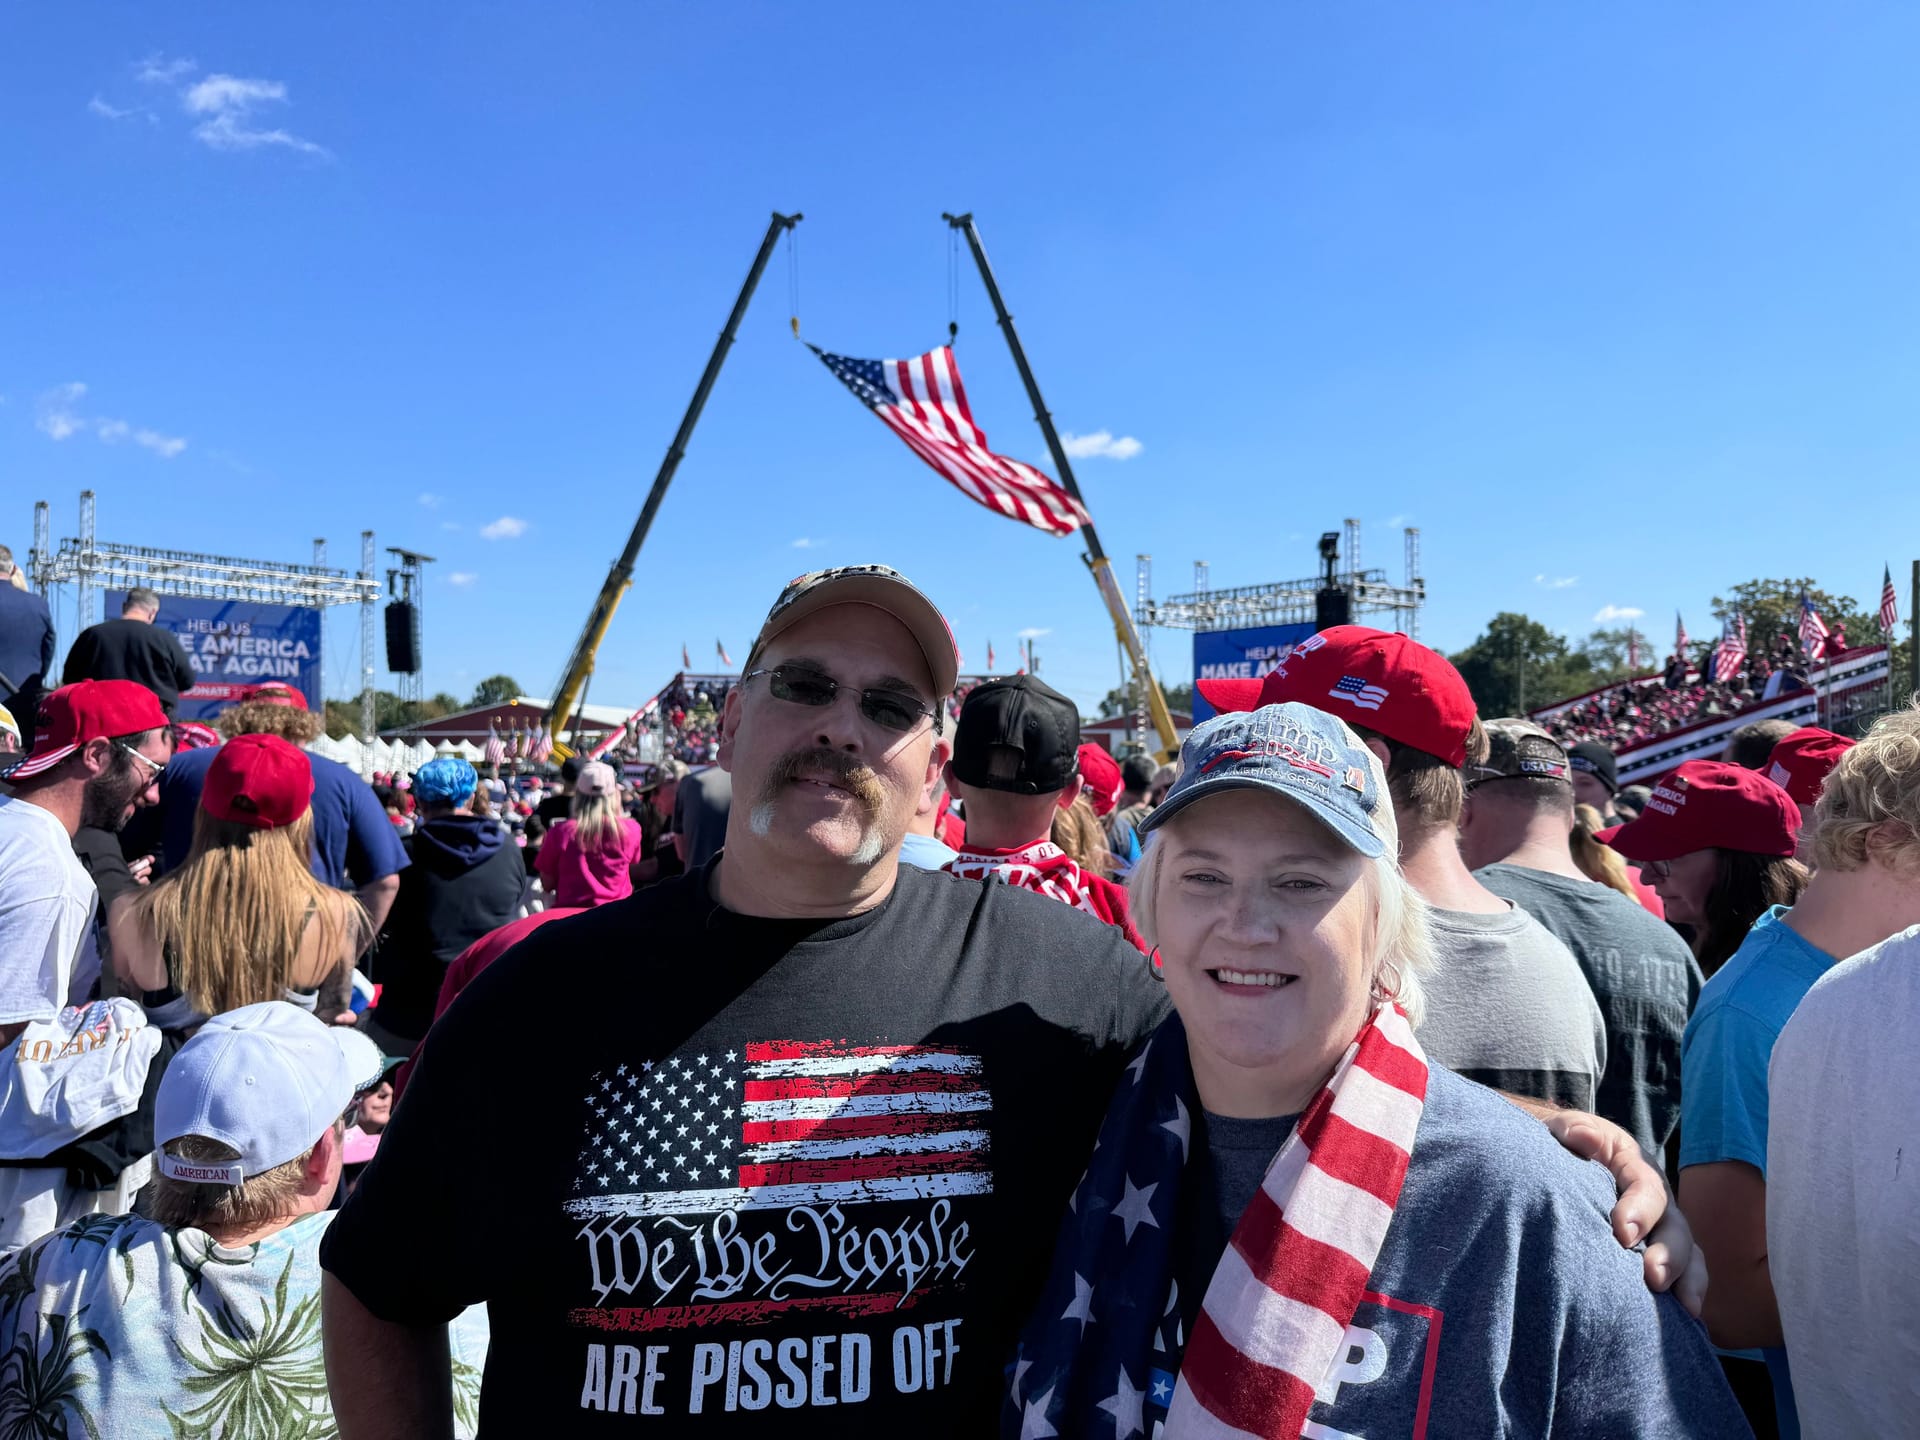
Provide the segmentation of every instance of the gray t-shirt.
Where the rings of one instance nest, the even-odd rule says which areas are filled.
[[[1306,1434],[1455,1437],[1520,1436],[1580,1440],[1651,1437],[1727,1440],[1752,1435],[1712,1353],[1705,1331],[1672,1297],[1647,1291],[1640,1257],[1616,1244],[1607,1219],[1616,1194],[1604,1169],[1562,1151],[1539,1122],[1436,1065],[1432,1070],[1412,1158],[1386,1237],[1347,1333],[1348,1351],[1319,1388]],[[1142,1427],[1151,1436],[1166,1411],[1154,1388],[1163,1377],[1169,1390],[1203,1293],[1237,1217],[1200,1216],[1184,1205],[1176,1227],[1178,1302],[1159,1330],[1148,1388]],[[1208,1119],[1189,1163],[1223,1190],[1279,1149],[1291,1122]],[[1254,1153],[1216,1162],[1203,1151],[1221,1139]]]
[[[689,872],[701,868],[718,853],[724,843],[732,796],[730,774],[716,765],[694,772],[681,782],[676,793],[672,828],[674,834],[686,837],[685,867]]]
[[[1437,971],[1425,980],[1426,1014],[1417,1035],[1428,1057],[1467,1078],[1509,1093],[1584,1110],[1593,1110],[1607,1054],[1606,1026],[1592,991],[1568,948],[1525,911],[1515,908],[1501,915],[1434,909],[1429,910]]]
[[[1682,1037],[1704,979],[1690,950],[1672,928],[1618,891],[1592,881],[1501,862],[1474,872],[1487,888],[1522,907],[1568,947],[1586,977],[1606,1024],[1607,1050],[1595,1111],[1629,1131],[1649,1157],[1657,1160],[1679,1120]]]
[[[1775,1041],[1770,1060],[1766,1182],[1768,1263],[1784,1334],[1801,1430],[1807,1438],[1911,1435],[1920,1411],[1920,1116],[1920,1036],[1912,1021],[1920,1012],[1920,927],[1914,927],[1833,967],[1808,991]]]

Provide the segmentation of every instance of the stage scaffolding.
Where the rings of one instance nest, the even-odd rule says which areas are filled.
[[[49,502],[35,502],[33,543],[26,570],[36,592],[50,596],[55,586],[75,585],[79,628],[98,622],[97,599],[104,591],[144,586],[164,595],[320,608],[342,605],[362,606],[362,650],[369,646],[382,587],[372,570],[372,531],[362,532],[362,570],[357,574],[325,565],[325,539],[314,539],[315,564],[286,563],[99,541],[95,533],[96,505],[93,490],[80,492],[79,536],[52,543]],[[362,656],[362,740],[374,739],[373,662],[370,650]],[[325,697],[313,696],[309,703],[320,706]]]

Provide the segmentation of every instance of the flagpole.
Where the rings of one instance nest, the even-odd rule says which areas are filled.
[[[687,447],[713,385],[734,342],[736,332],[780,235],[791,230],[804,217],[800,214],[786,215],[775,212],[736,300],[720,334],[622,552],[604,582],[554,692],[551,708],[565,717],[576,698],[582,696],[600,644],[631,581],[635,561]]]
[[[1149,667],[1145,649],[1110,564],[1090,518],[1080,527],[1088,551],[1084,557],[1108,610],[1120,642],[1126,650],[1145,691],[1150,714],[1163,747],[1162,759],[1171,761],[1178,755],[1179,738],[1164,696]],[[942,218],[964,234],[1042,430],[1061,484],[1085,512],[1087,508],[1068,458],[1038,386],[988,260],[971,212],[959,216],[944,212]]]

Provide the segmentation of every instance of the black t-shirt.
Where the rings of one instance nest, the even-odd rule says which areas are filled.
[[[886,903],[851,919],[797,922],[740,917],[709,899],[710,867],[540,929],[481,974],[432,1029],[380,1151],[323,1241],[322,1263],[379,1316],[426,1325],[486,1300],[492,1332],[480,1413],[485,1435],[682,1434],[902,1433],[975,1437],[993,1432],[1010,1347],[1043,1281],[1054,1232],[1128,1055],[1167,1013],[1164,993],[1120,932],[1041,896],[903,866]]]
[[[565,794],[550,794],[543,797],[535,807],[534,814],[549,826],[571,817],[572,796]]]

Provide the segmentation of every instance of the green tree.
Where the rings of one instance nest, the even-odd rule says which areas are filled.
[[[1482,718],[1516,715],[1594,687],[1599,682],[1594,679],[1591,659],[1586,651],[1571,651],[1565,638],[1522,613],[1502,612],[1490,621],[1485,631],[1467,648],[1451,657],[1468,685]]]
[[[1785,633],[1798,643],[1799,599],[1804,590],[1830,630],[1843,625],[1849,646],[1871,645],[1880,639],[1876,618],[1858,609],[1853,597],[1826,591],[1809,578],[1792,579],[1754,579],[1733,586],[1726,597],[1716,596],[1712,603],[1716,622],[1729,622],[1737,612],[1747,619],[1749,654],[1770,655],[1775,637]]]
[[[499,704],[515,699],[523,692],[518,682],[506,674],[497,674],[483,679],[475,688],[469,705],[475,707]]]
[[[1113,718],[1130,713],[1134,706],[1133,687],[1129,684],[1110,690],[1100,703],[1099,718]],[[1191,683],[1168,688],[1163,687],[1163,693],[1170,710],[1182,713],[1191,713],[1193,694]]]
[[[449,714],[464,708],[455,696],[441,692],[417,704],[403,699],[392,691],[375,690],[375,731],[385,732],[417,724]],[[343,738],[349,734],[359,735],[361,730],[361,705],[358,696],[348,699],[326,700],[325,705],[326,734],[335,739]]]

